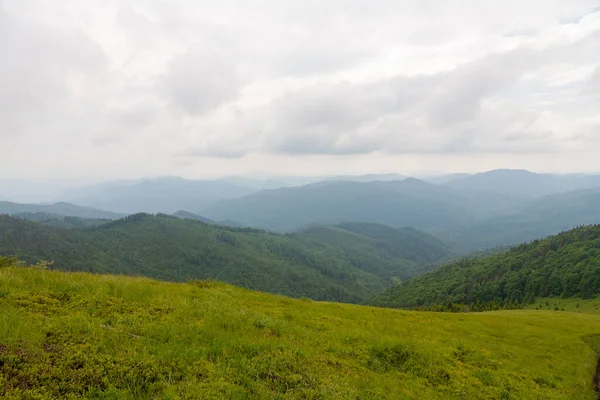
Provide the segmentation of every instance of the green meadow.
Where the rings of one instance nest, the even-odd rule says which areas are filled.
[[[564,311],[582,313],[600,314],[600,296],[592,299],[568,298],[552,297],[550,298],[539,298],[532,304],[526,306],[527,309],[545,310]]]
[[[252,291],[210,281],[167,283],[144,278],[59,272],[27,267],[0,267],[0,397],[6,399],[451,399],[597,399],[592,382],[600,346],[600,314],[546,310],[523,310],[476,313],[437,313],[396,310],[289,298]]]

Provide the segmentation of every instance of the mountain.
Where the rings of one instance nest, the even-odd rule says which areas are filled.
[[[124,215],[98,209],[62,202],[47,204],[23,204],[10,202],[0,201],[0,214],[6,214],[10,215],[20,213],[37,213],[52,214],[60,216],[69,216],[90,219],[117,219],[122,217]]]
[[[153,178],[140,181],[129,181],[109,183],[68,192],[63,196],[66,200],[82,205],[110,210],[115,212],[131,214],[140,212],[157,213],[173,213],[179,210],[189,210],[195,213],[212,204],[224,199],[241,197],[255,192],[257,189],[243,186],[222,180],[190,180],[174,177]]]
[[[180,210],[176,212],[172,214],[172,215],[182,219],[189,219],[196,220],[209,224],[217,224],[217,223],[207,218],[205,218],[196,214],[184,210]]]
[[[521,197],[540,197],[556,193],[600,187],[600,176],[596,175],[563,175],[539,174],[523,170],[515,170],[504,169],[500,170],[495,170],[455,179],[445,183],[449,187],[460,190],[467,191],[485,191],[494,192],[506,195]]]
[[[436,268],[435,263],[448,259],[454,255],[454,249],[432,236],[411,228],[394,229],[383,225],[368,223],[347,223],[333,226],[314,225],[300,232],[286,235],[305,244],[323,257],[336,257],[347,259],[350,264],[359,269],[370,272],[387,280],[406,279]]]
[[[397,242],[397,251],[391,251],[374,239],[336,228],[329,231],[327,240],[319,239],[313,234],[307,233],[285,236],[247,228],[230,228],[164,215],[135,214],[126,218],[88,229],[60,229],[6,216],[0,216],[0,253],[15,254],[32,263],[41,259],[52,260],[58,269],[148,276],[166,280],[179,281],[189,279],[218,279],[249,288],[297,297],[305,296],[316,299],[359,302],[378,293],[390,285],[395,278],[405,280],[420,273],[417,256],[410,247],[417,243],[424,259],[434,261],[451,253],[436,240],[418,232],[402,237],[407,243]],[[393,245],[393,238],[387,245]]]
[[[452,174],[445,175],[427,176],[420,178],[427,182],[434,184],[445,184],[449,182],[472,176],[474,174],[464,173],[456,173]]]
[[[320,180],[323,181],[344,181],[363,182],[386,181],[398,181],[403,180],[409,178],[403,175],[391,173],[389,174],[375,174],[353,175],[346,175],[330,176]]]
[[[448,257],[452,254],[454,250],[444,242],[433,236],[409,227],[397,228],[392,228],[385,225],[370,223],[362,223],[351,222],[347,223],[338,224],[336,228],[354,233],[363,237],[367,237],[373,239],[378,248],[386,250],[392,255],[419,263],[428,263],[435,262]]]
[[[0,258],[0,397],[7,399],[56,398],[133,399],[328,399],[513,399],[582,400],[596,398],[593,381],[599,345],[600,316],[591,314],[527,310],[461,314],[423,313],[288,298],[246,290],[213,281],[193,281],[175,284],[143,278],[50,271],[39,268],[13,266]]]
[[[267,189],[274,189],[289,186],[296,186],[283,177],[281,180],[277,179],[257,179],[241,177],[226,177],[219,179],[219,181],[231,183],[243,187],[250,188],[258,190]]]
[[[400,181],[378,182],[353,182],[325,181],[299,187],[265,190],[240,198],[221,202],[204,210],[203,215],[214,220],[234,220],[243,225],[283,232],[294,231],[313,224],[336,224],[355,221],[376,223],[396,227],[413,227],[435,235],[466,253],[519,243],[547,236],[583,224],[600,223],[600,188],[560,192],[545,196],[531,195],[548,191],[552,186],[557,190],[576,186],[595,185],[595,176],[546,176],[523,171],[505,171],[501,170],[473,176],[477,180],[484,180],[493,177],[499,191],[483,185],[474,187],[455,188],[450,185],[437,185],[410,178]],[[528,187],[534,191],[518,195],[508,190],[502,190],[501,180],[521,176],[523,182],[529,180]],[[560,187],[549,184],[562,182]],[[466,177],[453,182],[465,182]]]
[[[231,220],[215,221],[209,219],[184,210],[180,210],[172,214],[173,216],[184,219],[190,219],[199,221],[203,222],[207,224],[216,225],[227,227],[243,228],[243,225]]]
[[[439,236],[446,241],[457,243],[466,251],[472,251],[506,245],[512,245],[555,234],[579,225],[596,224],[600,223],[600,189],[590,189],[550,195],[530,201],[514,213],[482,220],[472,225],[440,233]]]
[[[543,298],[552,296],[589,298],[600,294],[600,225],[591,225],[574,229],[548,238],[517,246],[508,251],[488,256],[468,258],[445,266],[435,271],[408,281],[392,288],[368,302],[374,305],[406,308],[444,306],[450,303],[467,305],[475,309],[491,309],[509,305],[527,303],[539,297]]]
[[[19,203],[46,203],[55,202],[63,191],[76,183],[68,182],[41,180],[19,179],[0,179],[0,201],[7,201]]]
[[[113,221],[110,219],[93,219],[59,215],[40,212],[32,213],[25,213],[20,213],[12,214],[12,217],[23,219],[40,223],[49,226],[65,228],[75,228],[94,227]]]
[[[246,225],[271,229],[279,231],[292,231],[313,223],[332,224],[355,221],[378,223],[395,227],[408,226],[435,233],[442,230],[471,224],[487,216],[515,208],[520,201],[500,194],[488,192],[473,192],[465,193],[443,186],[430,184],[413,178],[409,178],[402,181],[377,182],[336,182],[326,181],[298,187],[264,190],[242,198],[223,201],[205,209],[203,215],[214,220],[230,219]]]

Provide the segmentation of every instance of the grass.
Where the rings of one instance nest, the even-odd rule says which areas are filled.
[[[563,311],[581,313],[600,314],[600,296],[592,299],[570,298],[550,297],[552,298],[539,298],[532,304],[527,306],[528,309],[550,310],[557,311]]]
[[[142,278],[47,271],[34,268],[12,267],[0,268],[0,397],[7,399],[91,398],[96,399],[590,399],[597,398],[591,383],[600,342],[600,315],[530,310],[464,314],[414,312],[294,299],[250,291],[212,281],[198,281],[185,284],[165,283]]]

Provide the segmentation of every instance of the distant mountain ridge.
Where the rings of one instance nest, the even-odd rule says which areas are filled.
[[[512,245],[544,237],[564,231],[580,225],[600,224],[600,188],[558,193],[531,200],[512,213],[486,218],[472,225],[440,233],[440,237],[448,242],[455,242],[461,244],[471,251],[507,245]]]
[[[109,223],[113,219],[100,218],[96,219],[73,216],[69,216],[39,212],[32,213],[30,212],[23,212],[12,214],[12,217],[23,219],[39,223],[44,225],[63,228],[77,228],[94,227]]]
[[[171,215],[184,219],[191,219],[200,221],[205,223],[212,224],[216,224],[216,222],[209,219],[193,213],[184,210],[180,210],[176,212]]]
[[[53,203],[49,204],[24,204],[2,201],[0,201],[0,214],[6,214],[11,215],[21,213],[38,213],[53,214],[61,216],[67,216],[91,219],[117,219],[123,217],[123,214],[121,214],[89,207],[86,207],[64,202]]]
[[[595,206],[594,189],[567,191],[577,187],[600,187],[600,177],[569,175],[565,176],[537,174],[518,170],[497,170],[466,177],[460,176],[443,184],[434,184],[413,178],[387,182],[323,181],[304,186],[260,191],[244,197],[225,201],[204,210],[203,215],[216,220],[231,219],[246,225],[272,229],[278,231],[293,231],[314,223],[333,224],[354,221],[378,223],[395,227],[409,226],[432,233],[460,246],[467,252],[513,244],[553,234],[580,224],[600,223],[600,213]],[[548,191],[557,193],[545,195]]]
[[[513,244],[559,232],[577,225],[600,222],[600,217],[594,206],[596,199],[591,191],[600,188],[600,175],[570,175],[538,174],[523,170],[502,169],[476,174],[457,174],[421,180],[397,174],[344,175],[314,178],[312,183],[297,186],[309,178],[256,179],[231,177],[213,180],[191,180],[174,177],[111,182],[77,190],[64,195],[74,203],[112,212],[117,215],[86,214],[76,209],[54,211],[43,208],[27,208],[17,210],[23,212],[71,215],[86,218],[112,218],[139,212],[174,214],[190,213],[183,217],[226,226],[246,226],[280,232],[296,231],[314,224],[336,224],[356,221],[388,225],[396,228],[409,226],[437,235],[469,252]]]
[[[596,175],[574,175],[538,174],[525,170],[521,170],[499,169],[458,178],[445,183],[446,186],[461,190],[482,190],[515,196],[527,197],[532,198],[537,197],[541,197],[552,194],[592,188],[600,187],[600,176]]]
[[[163,178],[148,179],[139,181],[110,183],[95,186],[69,192],[64,195],[65,199],[81,205],[106,209],[120,213],[131,214],[142,212],[155,213],[173,213],[179,210],[189,210],[194,213],[199,212],[202,208],[221,200],[241,197],[255,192],[260,189],[241,186],[237,184],[223,180],[191,180],[175,177],[161,177]]]
[[[400,181],[350,182],[331,181],[315,183],[299,187],[265,190],[241,198],[224,201],[205,209],[203,214],[214,220],[231,219],[250,226],[260,226],[281,231],[289,231],[315,223],[333,224],[354,221],[379,223],[396,227],[409,226],[434,232],[472,223],[492,211],[502,210],[515,203],[513,199],[499,194],[483,192],[472,192],[465,194],[448,187],[431,184],[412,178]]]

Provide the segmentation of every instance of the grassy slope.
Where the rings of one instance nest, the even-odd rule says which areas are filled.
[[[532,304],[526,306],[527,309],[552,310],[557,309],[561,311],[596,314],[600,314],[600,296],[592,299],[568,298],[562,298],[554,297],[552,298],[539,298]]]
[[[219,283],[201,282],[194,284],[160,283],[149,279],[61,272],[9,267],[0,269],[0,398],[17,399],[80,396],[117,399],[139,398],[276,399],[578,399],[595,399],[592,382],[600,336],[600,315],[538,311],[509,311],[469,314],[423,313],[298,300],[241,289]]]
[[[379,246],[373,239],[332,228],[329,235],[315,240],[313,236],[301,234],[290,237],[250,229],[221,227],[164,215],[137,214],[93,229],[59,229],[0,215],[0,254],[15,254],[32,263],[40,259],[53,260],[57,269],[147,276],[163,280],[182,281],[188,278],[201,279],[213,278],[249,288],[297,297],[307,296],[314,299],[350,302],[360,302],[390,286],[393,278],[407,279],[420,272],[412,251],[393,253]],[[421,244],[419,251],[423,253],[442,254],[450,251],[424,234],[414,231],[414,241]],[[404,249],[403,241],[396,241],[397,249]]]

